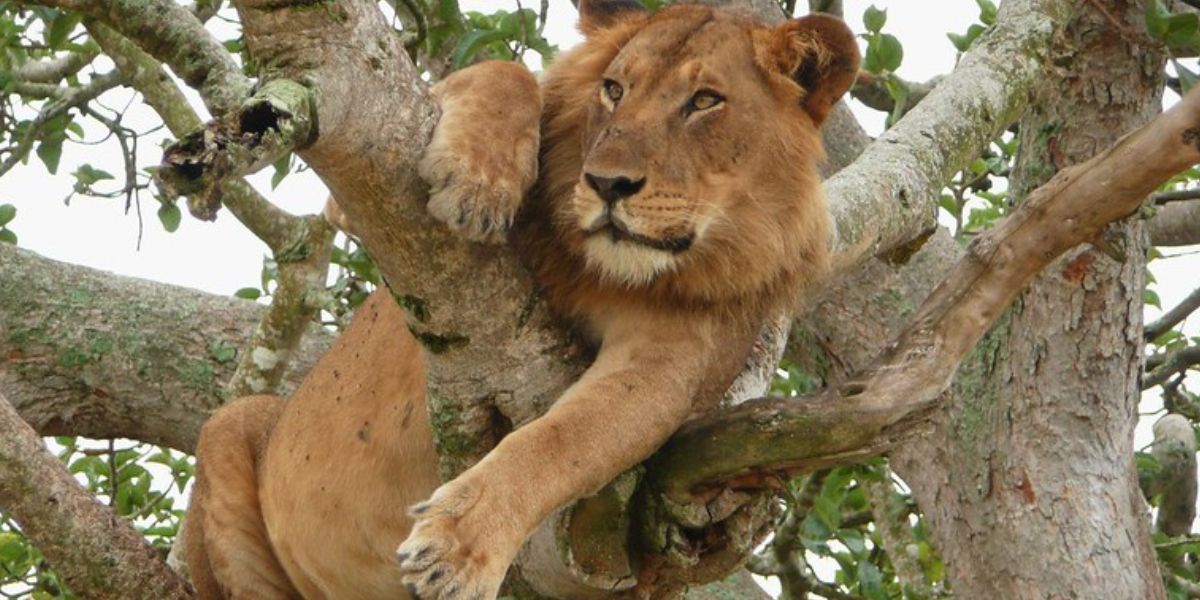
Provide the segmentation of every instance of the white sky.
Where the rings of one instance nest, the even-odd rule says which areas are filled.
[[[74,182],[69,173],[85,161],[120,177],[123,169],[114,140],[98,147],[67,143],[57,177],[49,175],[36,158],[0,178],[0,204],[11,203],[19,209],[11,228],[18,234],[21,246],[55,259],[129,275],[187,286],[218,294],[231,294],[239,288],[257,285],[265,247],[226,212],[214,223],[203,223],[186,216],[176,234],[165,233],[155,217],[157,203],[149,193],[143,194],[142,211],[145,227],[140,251],[136,248],[138,220],[134,213],[124,214],[121,201],[76,196],[67,207],[63,202]],[[973,0],[938,0],[916,3],[893,0],[875,0],[874,5],[890,9],[885,30],[898,36],[906,54],[899,75],[917,82],[952,70],[955,52],[944,33],[962,32],[977,19],[978,10]],[[325,197],[324,187],[312,173],[291,174],[276,191],[269,190],[270,169],[250,179],[273,202],[295,213],[319,212]],[[1168,254],[1186,253],[1184,257],[1157,261],[1151,267],[1159,282],[1157,289],[1164,307],[1170,308],[1200,283],[1200,257],[1186,254],[1190,249],[1167,249]],[[580,39],[574,28],[575,12],[568,0],[551,0],[550,21],[545,30],[548,39],[566,49]],[[165,137],[162,132],[143,138],[139,166],[148,166],[158,161],[158,145]],[[125,123],[141,131],[158,122],[148,109],[135,107],[129,112]],[[847,21],[856,32],[862,32],[861,13],[871,3],[860,0],[846,0]],[[493,10],[498,7],[516,8],[516,1],[459,0],[465,10]],[[884,116],[856,105],[855,110],[871,134],[880,132]],[[135,95],[121,89],[104,97],[105,105],[120,109]],[[1138,447],[1150,440],[1148,424],[1138,428]],[[223,40],[232,37],[230,26],[213,22]],[[1194,317],[1189,329],[1193,336],[1199,330]],[[96,140],[100,133],[92,128],[87,139]],[[1154,318],[1160,312],[1150,307],[1146,318]],[[526,0],[524,6],[536,6],[536,1]]]

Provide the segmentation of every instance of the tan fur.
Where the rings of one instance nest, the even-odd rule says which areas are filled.
[[[859,60],[853,37],[839,21],[817,16],[770,28],[715,9],[679,5],[650,16],[619,0],[583,1],[585,45],[558,58],[543,80],[540,97],[529,73],[504,63],[486,63],[457,72],[437,87],[444,113],[420,169],[432,186],[429,212],[473,239],[496,240],[512,224],[510,239],[554,309],[600,344],[596,361],[545,415],[509,435],[478,464],[439,488],[424,399],[423,362],[398,309],[386,293],[375,294],[331,352],[319,363],[271,428],[276,404],[259,419],[226,418],[242,401],[220,411],[202,435],[197,500],[189,511],[203,528],[189,556],[203,597],[293,597],[264,595],[262,581],[278,582],[281,570],[304,598],[403,598],[401,581],[425,600],[494,599],[509,565],[527,536],[554,509],[589,494],[654,451],[685,419],[712,406],[739,371],[759,325],[768,314],[791,306],[826,268],[828,223],[815,166],[822,157],[817,127],[852,79]],[[608,209],[589,175],[639,183]],[[203,568],[221,552],[246,557],[239,573]],[[724,99],[691,113],[683,108],[699,90],[712,90]],[[606,79],[623,87],[615,101]],[[218,509],[228,515],[220,524],[210,518]],[[411,520],[401,508],[428,497],[411,509]],[[540,167],[536,157],[540,113]]]

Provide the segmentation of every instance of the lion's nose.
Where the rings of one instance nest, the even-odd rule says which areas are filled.
[[[645,185],[645,178],[632,179],[623,175],[613,176],[608,176],[589,173],[585,173],[585,178],[590,187],[610,206],[622,200],[637,194]]]

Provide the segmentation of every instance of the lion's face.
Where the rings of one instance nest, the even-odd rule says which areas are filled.
[[[750,293],[781,280],[811,279],[825,267],[828,224],[816,168],[823,157],[818,126],[857,73],[858,51],[852,34],[838,19],[812,16],[772,28],[727,11],[698,6],[678,5],[650,15],[629,1],[581,1],[581,27],[589,37],[581,47],[560,58],[542,82],[548,115],[543,127],[543,188],[563,250],[582,258],[582,270],[605,283],[631,289],[651,287],[692,298],[715,300]]]

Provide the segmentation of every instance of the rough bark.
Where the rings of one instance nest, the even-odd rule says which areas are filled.
[[[81,435],[98,438],[128,437],[191,452],[203,420],[225,400],[226,383],[234,372],[236,353],[247,347],[250,336],[267,308],[248,301],[212,295],[53,261],[5,244],[0,248],[0,367],[0,386],[23,417],[43,435]],[[281,388],[290,392],[330,343],[332,336],[314,326],[302,343]],[[178,324],[189,323],[185,331]]]
[[[33,542],[78,596],[100,600],[167,600],[192,598],[185,583],[168,569],[145,539],[126,522],[79,485],[61,462],[46,449],[38,435],[0,394],[0,483],[0,509],[21,523],[21,532]]]
[[[932,435],[893,454],[893,466],[911,485],[932,526],[956,594],[968,598],[1162,598],[1163,592],[1147,530],[1146,508],[1139,493],[1131,455],[1138,391],[1144,253],[1143,230],[1135,216],[1107,228],[1104,238],[1124,251],[1119,262],[1092,248],[1076,248],[1043,272],[963,366],[955,388],[960,401],[938,414]],[[1021,155],[1011,185],[1017,198],[1061,169],[1085,159],[1132,126],[1146,121],[1160,107],[1162,57],[1143,33],[1142,4],[1121,2],[1102,10],[1098,3],[1083,3],[1058,39],[1030,112],[1021,122]]]

